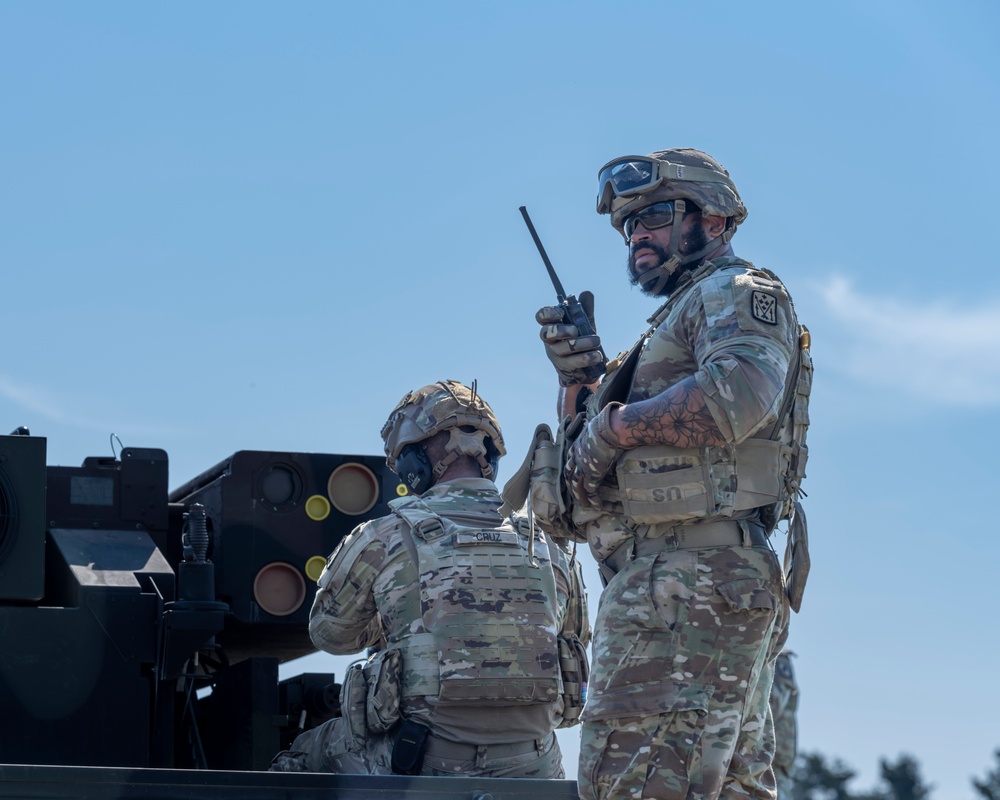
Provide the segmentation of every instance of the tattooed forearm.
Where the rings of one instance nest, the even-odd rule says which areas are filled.
[[[622,446],[628,448],[652,444],[665,444],[683,448],[699,447],[724,444],[725,440],[706,404],[704,395],[693,377],[684,380],[648,400],[632,403],[620,409],[612,423],[612,428],[618,436]]]

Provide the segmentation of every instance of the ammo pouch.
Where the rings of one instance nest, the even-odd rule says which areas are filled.
[[[681,523],[703,519],[730,518],[736,513],[775,504],[781,496],[784,471],[783,460],[787,460],[787,449],[778,442],[764,439],[749,439],[738,445],[685,449],[662,445],[645,446],[626,451],[617,463],[617,497],[622,503],[622,513],[636,523],[653,524],[666,521]]]
[[[369,734],[383,734],[390,730],[400,719],[400,710],[402,659],[399,649],[378,651],[365,662],[355,662],[348,667],[340,694],[341,712],[346,722],[347,732],[347,750],[357,754],[363,750]]]
[[[810,559],[808,549],[808,533],[806,516],[800,502],[796,502],[789,526],[787,542],[784,557],[784,570],[787,594],[792,611],[799,613],[807,578],[810,568]]]
[[[390,730],[400,719],[400,710],[402,663],[401,653],[397,648],[378,651],[365,663],[362,670],[366,686],[365,718],[367,730],[374,734],[382,734]]]
[[[559,728],[571,727],[577,725],[587,698],[590,668],[585,647],[575,634],[568,637],[559,636],[557,641],[561,674],[561,694],[563,706]]]
[[[351,753],[359,753],[364,750],[367,737],[366,712],[367,698],[367,689],[364,673],[364,664],[360,662],[355,662],[348,667],[341,689],[340,698],[341,712],[346,722],[347,735],[346,740],[347,751]]]
[[[541,424],[536,427],[526,459],[501,491],[506,504],[500,511],[505,516],[520,509],[527,500],[529,513],[539,527],[553,538],[581,542],[587,541],[585,535],[578,532],[570,519],[570,509],[563,491],[563,470],[569,448],[583,427],[584,415],[580,414],[572,421],[567,417],[559,426],[554,442],[549,425]]]

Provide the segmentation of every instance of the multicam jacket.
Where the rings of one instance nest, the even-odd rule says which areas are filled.
[[[651,319],[650,331],[637,347],[641,348],[631,376],[608,374],[587,408],[592,416],[610,399],[630,403],[649,399],[685,378],[693,377],[705,395],[707,406],[728,444],[722,446],[684,450],[660,445],[627,450],[598,493],[604,507],[598,512],[575,512],[574,521],[585,531],[595,555],[601,562],[617,549],[637,524],[675,524],[747,516],[754,508],[775,503],[782,488],[781,446],[769,436],[779,417],[789,384],[799,328],[787,290],[774,276],[739,258],[716,258],[683,277],[669,299]]]

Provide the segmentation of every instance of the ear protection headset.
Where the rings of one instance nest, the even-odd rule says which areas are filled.
[[[419,443],[406,445],[402,450],[396,460],[395,470],[400,479],[412,493],[418,494],[423,492],[430,486],[433,473],[433,468],[423,446]]]

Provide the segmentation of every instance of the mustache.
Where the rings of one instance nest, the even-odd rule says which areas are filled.
[[[654,253],[659,259],[661,264],[666,262],[669,257],[666,248],[657,243],[648,241],[642,243],[634,244],[630,244],[627,266],[631,275],[635,276],[635,264],[636,252],[640,250],[648,250]]]
[[[666,249],[657,243],[648,241],[642,243],[634,244],[630,244],[629,251],[629,260],[634,263],[637,251],[642,250],[647,250],[651,251],[664,261],[667,260],[668,256]]]

